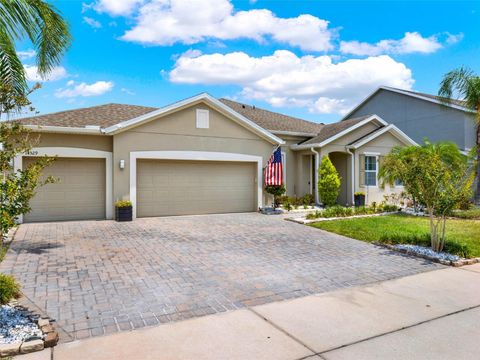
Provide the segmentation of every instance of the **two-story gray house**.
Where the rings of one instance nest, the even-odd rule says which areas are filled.
[[[462,100],[450,100],[447,104],[439,97],[435,95],[383,86],[373,92],[351,111],[343,117],[342,121],[370,114],[376,114],[389,123],[393,124],[415,141],[422,144],[425,138],[432,142],[445,141],[454,141],[463,153],[467,153],[476,145],[475,112],[465,107]],[[480,191],[476,190],[476,203],[480,203]],[[480,181],[477,176],[476,182]]]
[[[463,101],[453,100],[445,105],[438,96],[406,90],[382,86],[372,93],[351,111],[344,116],[343,120],[375,113],[387,122],[396,126],[418,143],[422,143],[425,137],[431,142],[446,141],[454,141],[462,151],[468,151],[475,146],[475,113],[463,106]]]

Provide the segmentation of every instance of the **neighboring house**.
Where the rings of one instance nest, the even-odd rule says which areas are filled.
[[[475,146],[475,113],[464,106],[464,102],[457,100],[450,100],[447,104],[443,103],[441,98],[434,95],[388,87],[380,87],[364,100],[345,116],[343,120],[374,113],[381,117],[387,122],[395,125],[418,143],[422,143],[425,137],[431,142],[446,141],[454,141],[462,151],[467,152]]]
[[[314,123],[223,99],[219,100],[207,94],[201,94],[159,109],[132,105],[110,104],[20,119],[20,123],[41,134],[40,144],[29,153],[16,158],[14,166],[19,170],[36,156],[57,155],[57,160],[45,173],[58,177],[61,181],[41,187],[31,203],[32,211],[24,216],[23,221],[44,221],[112,218],[114,200],[131,199],[135,217],[255,211],[272,201],[263,189],[263,169],[274,149],[281,145],[285,167],[285,181],[288,195],[299,197],[312,192],[320,202],[316,187],[318,168],[322,156],[329,155],[342,177],[339,203],[352,204],[354,191],[367,192],[367,201],[382,201],[383,194],[402,189],[398,188],[382,190],[378,185],[377,172],[383,155],[387,154],[393,146],[416,144],[394,125],[387,123],[378,116],[370,115],[326,125]]]

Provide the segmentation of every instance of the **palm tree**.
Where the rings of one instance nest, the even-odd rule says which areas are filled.
[[[11,87],[18,95],[24,95],[29,91],[24,67],[16,51],[15,42],[27,40],[31,42],[36,53],[36,63],[39,75],[44,77],[59,63],[62,56],[70,45],[71,37],[68,25],[55,7],[42,0],[0,0],[0,85]]]
[[[449,103],[455,94],[464,102],[464,106],[476,113],[475,120],[477,165],[476,172],[476,177],[475,202],[480,205],[480,76],[476,75],[471,69],[465,67],[461,67],[445,74],[441,82],[438,95],[443,98],[445,103]]]

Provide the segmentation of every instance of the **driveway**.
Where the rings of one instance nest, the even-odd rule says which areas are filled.
[[[0,271],[13,274],[22,282],[25,299],[56,320],[63,333],[62,341],[85,338],[258,305],[325,292],[354,285],[362,285],[441,268],[442,266],[421,259],[409,257],[358,241],[287,221],[280,217],[250,213],[139,219],[130,223],[119,223],[112,221],[90,221],[24,224],[18,230],[7,257],[0,266]]]

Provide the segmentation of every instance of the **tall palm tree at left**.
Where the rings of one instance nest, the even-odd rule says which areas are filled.
[[[28,85],[25,71],[22,63],[17,53],[16,43],[29,41],[36,52],[35,60],[40,76],[45,77],[60,61],[71,42],[71,36],[68,25],[54,6],[44,1],[38,0],[0,0],[0,84],[11,88],[15,94],[22,96],[28,92]]]

